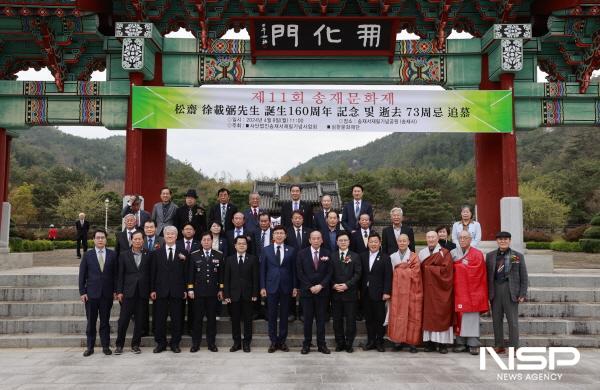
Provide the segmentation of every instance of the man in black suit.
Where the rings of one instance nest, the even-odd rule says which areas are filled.
[[[125,206],[122,210],[121,215],[122,218],[129,214],[133,214],[136,218],[136,229],[142,230],[146,221],[151,220],[151,214],[141,208],[141,200],[139,196],[133,194]]]
[[[79,271],[79,287],[80,299],[85,305],[87,321],[86,334],[87,338],[86,349],[83,356],[87,357],[94,353],[94,349],[96,338],[96,325],[99,315],[100,325],[99,329],[103,353],[107,355],[113,354],[110,348],[110,326],[109,322],[113,301],[116,297],[117,259],[115,252],[106,248],[106,232],[100,228],[94,232],[94,249],[85,253],[81,261]]]
[[[164,226],[163,231],[165,244],[162,248],[152,252],[150,288],[151,292],[150,296],[154,303],[155,340],[157,344],[153,352],[159,353],[165,350],[167,345],[166,333],[167,317],[171,318],[171,338],[170,347],[173,352],[180,353],[179,344],[181,340],[182,326],[181,320],[182,316],[182,300],[186,300],[187,294],[185,288],[186,284],[187,258],[184,252],[176,248],[177,228],[173,226]]]
[[[368,242],[369,250],[361,255],[362,281],[362,285],[363,311],[365,318],[368,336],[367,343],[362,349],[367,350],[377,349],[380,353],[385,351],[383,338],[385,333],[384,323],[386,313],[385,302],[391,298],[393,269],[389,255],[381,252],[381,238],[376,232],[372,232],[369,237]]]
[[[249,193],[249,207],[243,212],[245,219],[245,227],[250,231],[254,232],[260,229],[259,222],[259,215],[265,211],[260,208],[260,194],[256,192]]]
[[[200,241],[196,239],[195,228],[191,222],[185,222],[180,233],[183,237],[177,241],[176,245],[177,249],[185,253],[188,258],[191,253],[200,249]],[[188,299],[184,300],[182,304],[182,317],[183,331],[186,332],[186,324],[187,326],[187,333],[191,335],[193,330],[194,317],[193,303],[188,296]],[[187,324],[185,322],[187,312]]]
[[[261,255],[263,248],[269,246],[272,242],[272,237],[271,218],[269,214],[264,212],[259,215],[259,229],[254,232],[255,254],[257,257]]]
[[[216,314],[217,306],[223,298],[223,270],[224,266],[223,257],[220,252],[212,250],[212,234],[209,232],[204,232],[201,236],[201,248],[194,252],[192,252],[188,267],[188,279],[187,286],[189,298],[193,300],[194,308],[194,320],[192,338],[192,345],[190,352],[194,353],[198,351],[200,346],[202,335],[202,327],[205,315],[207,319],[206,337],[208,349],[212,352],[217,352],[216,339]]]
[[[304,218],[302,212],[297,210],[292,212],[292,226],[288,227],[286,231],[286,238],[285,242],[286,244],[295,248],[297,252],[310,246],[309,240],[309,236],[312,231],[313,230],[303,227]],[[291,298],[290,303],[290,315],[287,321],[295,321],[299,316],[302,321],[303,319],[302,299],[299,304],[297,306],[297,298]]]
[[[309,203],[301,199],[301,187],[297,184],[292,184],[290,188],[290,196],[291,200],[289,201],[282,202],[281,211],[281,224],[288,229],[292,224],[292,213],[295,211],[300,211],[303,215],[307,216],[303,222],[303,226],[307,228],[312,228],[312,218],[308,218],[312,215],[312,208]]]
[[[156,224],[153,220],[148,220],[144,225],[144,247],[148,252],[152,252],[156,250],[161,248],[164,244],[164,238],[156,235]]]
[[[401,234],[406,234],[409,239],[409,248],[414,254],[415,250],[414,230],[410,226],[402,224],[403,218],[403,213],[402,209],[398,207],[394,207],[390,212],[392,226],[385,227],[382,232],[382,251],[389,255],[398,251],[397,240]]]
[[[317,231],[310,232],[310,246],[299,251],[296,260],[297,276],[299,283],[299,287],[304,319],[304,339],[301,354],[308,354],[310,351],[310,347],[312,340],[313,317],[316,319],[317,337],[317,343],[318,351],[326,354],[330,353],[325,341],[325,320],[326,312],[329,301],[329,291],[332,272],[330,253],[327,249],[321,247],[323,241],[321,233]]]
[[[234,244],[236,252],[226,259],[225,264],[223,287],[225,302],[229,304],[229,311],[231,315],[232,336],[234,343],[229,352],[235,352],[242,349],[242,344],[240,323],[243,318],[244,326],[243,351],[249,353],[251,349],[253,310],[254,302],[257,302],[260,288],[259,273],[259,261],[257,257],[247,253],[248,242],[245,236],[239,236],[234,239]]]
[[[115,252],[120,255],[121,252],[126,250],[130,248],[133,234],[137,231],[136,224],[136,219],[133,214],[129,214],[125,216],[125,229],[122,231],[116,234]]]
[[[368,247],[367,246],[369,234],[371,233],[371,222],[369,214],[364,213],[359,216],[359,228],[355,232],[351,234],[351,250],[358,254],[368,251]]]
[[[229,202],[230,198],[230,191],[226,188],[220,188],[217,193],[218,203],[210,209],[209,218],[209,223],[212,223],[214,221],[218,222],[224,227],[225,231],[233,229],[233,222],[232,224],[233,215],[238,211],[237,207]]]
[[[343,208],[342,213],[342,225],[346,231],[352,233],[359,228],[358,221],[360,215],[364,213],[368,214],[372,222],[374,221],[373,216],[373,210],[372,206],[369,202],[362,199],[363,195],[363,187],[359,184],[355,184],[352,188],[353,201],[346,203]]]
[[[331,210],[327,215],[327,228],[321,232],[323,237],[324,246],[332,252],[337,251],[337,236],[340,230],[339,225],[339,218],[337,212]]]
[[[330,194],[324,194],[321,198],[321,207],[318,211],[314,212],[313,219],[313,227],[317,230],[322,231],[327,228],[327,213],[332,210],[332,199]]]
[[[117,286],[117,299],[121,304],[121,308],[118,323],[118,328],[115,354],[120,355],[123,351],[127,329],[132,316],[134,317],[134,330],[132,340],[132,351],[137,354],[141,353],[140,344],[142,335],[145,331],[147,313],[150,290],[150,254],[142,248],[144,239],[141,231],[137,231],[133,233],[131,248],[122,251],[119,255],[119,260]]]
[[[338,234],[337,243],[339,250],[332,254],[332,303],[333,325],[336,343],[336,352],[340,352],[345,350],[349,353],[353,353],[353,344],[356,334],[356,314],[359,291],[362,272],[361,261],[359,255],[349,250],[350,240],[350,236],[347,231],[342,231]],[[344,316],[345,318],[345,328],[344,325]]]
[[[251,255],[255,253],[253,236],[254,232],[249,230],[245,227],[245,218],[243,212],[236,212],[233,216],[232,221],[233,229],[226,232],[226,237],[228,245],[228,249],[227,253],[231,254],[235,253],[234,240],[239,236],[243,236],[247,238],[248,247],[247,250]]]
[[[83,247],[83,253],[87,252],[88,247],[87,244],[87,240],[88,232],[90,227],[89,223],[85,218],[85,213],[79,213],[79,219],[75,222],[76,230],[76,252],[77,258],[81,258],[81,252],[80,248]]]
[[[195,189],[189,189],[185,195],[185,204],[177,209],[175,215],[174,222],[179,232],[178,238],[183,239],[183,229],[185,224],[190,223],[194,229],[195,234],[194,238],[199,241],[200,234],[207,230],[207,222],[205,209],[197,204],[198,196]]]

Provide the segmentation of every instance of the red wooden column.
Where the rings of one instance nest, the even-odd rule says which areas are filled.
[[[501,225],[500,214],[500,199],[507,196],[518,196],[518,172],[516,148],[516,137],[514,133],[508,134],[497,134],[481,133],[475,135],[475,165],[476,187],[477,216],[482,228],[482,240],[493,240]],[[488,75],[488,62],[487,55],[482,55],[482,75],[480,89],[512,89],[514,78],[513,74],[501,74],[500,83],[490,82]]]
[[[166,178],[166,159],[167,133],[166,129],[141,130],[132,128],[131,123],[132,108],[131,93],[130,96],[128,110],[129,114],[126,135],[126,158],[125,181],[125,194],[141,194],[145,200],[145,210],[151,211],[153,204],[160,201],[160,188],[164,186]],[[154,81],[144,82],[142,73],[130,73],[130,85],[162,85],[162,63],[160,53],[156,57],[155,68],[156,76]]]

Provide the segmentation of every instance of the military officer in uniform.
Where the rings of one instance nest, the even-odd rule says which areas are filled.
[[[192,337],[192,345],[190,352],[194,353],[199,350],[202,334],[202,327],[205,315],[207,319],[206,339],[209,351],[215,352],[219,351],[215,343],[216,335],[216,314],[217,306],[223,298],[223,277],[224,261],[221,253],[212,249],[212,235],[209,231],[201,234],[201,248],[191,253],[190,258],[188,272],[188,284],[187,286],[189,297],[193,302],[194,319]]]

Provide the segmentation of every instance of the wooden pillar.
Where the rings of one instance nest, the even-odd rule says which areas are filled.
[[[165,185],[166,175],[166,163],[167,129],[140,130],[132,128],[131,123],[132,108],[131,93],[130,94],[128,112],[128,123],[126,133],[126,151],[125,194],[138,194],[143,196],[145,200],[145,209],[150,212],[154,203],[160,201],[160,188]],[[155,80],[145,82],[141,73],[134,72],[130,74],[130,85],[162,85],[162,59],[160,53],[157,53],[155,70],[156,74]]]
[[[516,137],[514,133],[508,134],[500,134],[480,133],[475,135],[475,165],[476,187],[477,216],[482,228],[482,240],[493,240],[501,225],[500,214],[500,199],[509,196],[518,196],[518,170],[516,148]],[[501,74],[499,83],[491,82],[488,76],[488,60],[487,55],[482,55],[482,73],[480,89],[513,89],[514,74]]]

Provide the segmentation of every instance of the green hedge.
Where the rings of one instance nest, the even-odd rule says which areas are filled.
[[[586,230],[583,234],[583,238],[590,239],[600,239],[600,226],[592,226]]]
[[[553,251],[570,252],[581,252],[582,248],[579,242],[554,241],[556,242],[554,242],[550,243],[550,249],[555,250]]]
[[[9,240],[10,252],[27,252],[50,251],[56,249],[76,249],[76,241],[64,240],[58,240],[54,241],[46,240],[25,240],[18,237],[14,237]],[[115,238],[109,239],[107,244],[109,248],[114,248],[115,244]],[[88,248],[93,248],[94,244],[93,240],[88,240]]]
[[[529,241],[531,242],[526,242],[526,248],[529,249],[551,249],[551,242],[541,242]]]
[[[596,239],[581,239],[579,242],[581,247],[584,252],[591,253],[600,253],[600,240]]]
[[[590,224],[594,226],[600,226],[600,215],[599,215],[592,217]]]

